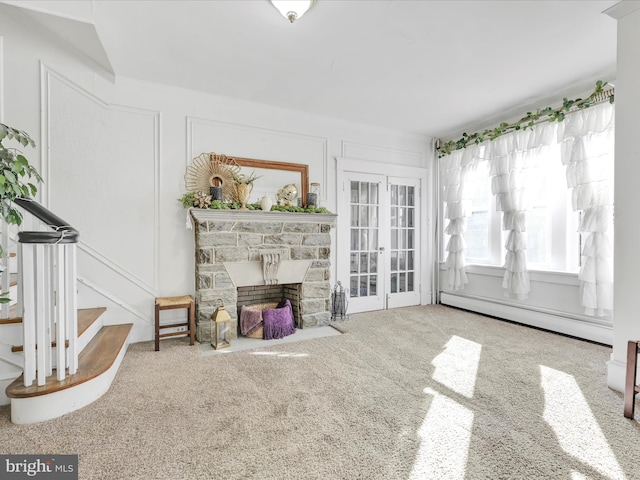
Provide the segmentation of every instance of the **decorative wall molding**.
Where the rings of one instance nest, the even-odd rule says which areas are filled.
[[[322,167],[323,171],[322,174],[322,181],[323,183],[320,187],[320,200],[326,203],[328,198],[327,194],[328,190],[329,175],[328,172],[328,139],[324,138],[322,143],[323,149],[323,158]]]
[[[204,152],[194,152],[194,127],[198,125],[204,125],[231,129],[247,133],[248,135],[261,136],[269,135],[277,137],[287,138],[306,141],[319,146],[322,150],[321,167],[322,171],[321,200],[327,201],[328,169],[328,139],[324,137],[308,135],[285,131],[219,121],[187,116],[186,119],[186,166],[190,165],[192,159],[196,156]],[[305,162],[292,159],[270,158],[265,157],[264,160],[283,161],[304,164]],[[231,152],[215,152],[225,154],[229,156],[235,155],[241,157],[247,155],[243,153]],[[310,177],[311,182],[316,180]],[[263,158],[259,156],[255,158]]]
[[[101,253],[97,249],[85,242],[81,241],[78,246],[84,251],[129,281],[133,282],[152,295],[157,291],[159,280],[159,214],[160,192],[159,186],[161,154],[160,140],[161,117],[160,112],[156,111],[108,103],[99,98],[66,77],[40,62],[41,82],[41,163],[40,170],[45,181],[41,189],[41,201],[46,206],[50,206],[51,196],[50,188],[51,184],[50,139],[51,131],[50,118],[51,106],[50,91],[52,78],[59,81],[80,95],[106,110],[128,113],[150,117],[153,122],[153,174],[154,196],[153,227],[153,263],[152,284],[140,278],[114,260]]]
[[[41,175],[44,180],[39,186],[39,200],[45,207],[49,207],[50,203],[48,183],[50,178],[49,163],[49,150],[48,146],[50,142],[49,114],[50,110],[49,90],[50,84],[50,77],[49,72],[44,64],[40,61],[40,110],[41,114],[40,129],[40,163],[39,170]]]
[[[151,326],[153,320],[148,316],[145,315],[123,301],[116,296],[99,287],[95,284],[84,278],[78,276],[77,281],[100,295],[106,298],[140,319]],[[155,293],[153,296],[156,297]]]
[[[401,165],[390,165],[386,162],[378,161],[371,159],[361,159],[350,157],[335,157],[337,164],[337,172],[364,172],[382,175],[386,175],[396,177],[410,177],[421,178],[425,180],[425,184],[422,188],[428,188],[427,177],[429,172],[429,168]],[[428,196],[424,195],[425,200]]]
[[[146,292],[153,296],[157,296],[157,289],[145,282],[134,274],[130,272],[113,260],[105,256],[82,240],[78,242],[78,248],[92,257],[125,279],[134,284]]]
[[[358,159],[381,161],[388,163],[393,163],[388,160],[393,159],[402,164],[420,167],[423,165],[423,156],[421,152],[416,152],[397,149],[373,145],[351,142],[343,140],[341,143],[341,156]]]

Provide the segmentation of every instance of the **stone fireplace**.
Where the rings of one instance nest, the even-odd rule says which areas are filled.
[[[199,342],[209,342],[211,337],[210,318],[221,300],[232,318],[234,339],[237,334],[238,314],[241,305],[274,302],[287,298],[291,301],[297,328],[304,328],[329,324],[330,318],[330,274],[331,228],[335,226],[336,215],[328,214],[192,209],[191,214],[195,228],[196,337]]]

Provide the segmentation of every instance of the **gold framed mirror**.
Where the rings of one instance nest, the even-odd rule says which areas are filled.
[[[253,168],[258,176],[268,177],[267,173],[275,173],[270,171],[274,170],[285,172],[290,172],[291,175],[278,176],[279,180],[272,181],[271,184],[263,185],[255,188],[256,192],[261,191],[275,200],[275,195],[278,190],[288,184],[294,183],[300,186],[299,196],[302,200],[302,205],[306,207],[306,200],[309,189],[309,166],[305,164],[300,164],[285,162],[237,157],[232,157],[235,162],[239,167],[249,169]]]

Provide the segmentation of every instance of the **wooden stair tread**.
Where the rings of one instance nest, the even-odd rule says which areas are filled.
[[[7,324],[20,323],[23,319],[17,315],[17,304],[13,304],[9,306],[8,318],[4,318],[0,319],[0,325]]]
[[[21,323],[22,323],[22,318],[20,317],[10,317],[12,318],[0,319],[0,325],[16,324]]]
[[[56,392],[78,385],[93,379],[107,371],[112,366],[128,336],[133,324],[122,324],[103,327],[79,355],[78,372],[73,375],[69,375],[62,381],[57,381],[55,372],[46,380],[46,384],[42,386],[33,385],[28,387],[24,387],[22,375],[7,387],[6,394],[8,398],[26,398],[39,396]]]
[[[106,307],[97,307],[93,308],[85,308],[77,310],[78,328],[78,336],[82,335],[106,310]]]
[[[106,307],[96,307],[94,308],[77,309],[78,338],[106,311]],[[23,345],[19,345],[17,346],[12,346],[11,351],[15,353],[23,351]],[[55,346],[55,342],[52,342],[52,346]],[[21,322],[21,318],[16,319]],[[14,324],[19,322],[10,322]],[[10,320],[16,320],[15,318]]]

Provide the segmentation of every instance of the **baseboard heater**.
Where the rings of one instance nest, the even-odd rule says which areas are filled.
[[[440,303],[459,308],[512,321],[519,323],[608,345],[612,345],[613,339],[613,332],[612,325],[607,323],[600,323],[594,318],[592,322],[589,317],[579,318],[574,318],[551,312],[546,312],[530,307],[520,307],[483,298],[440,292]]]

